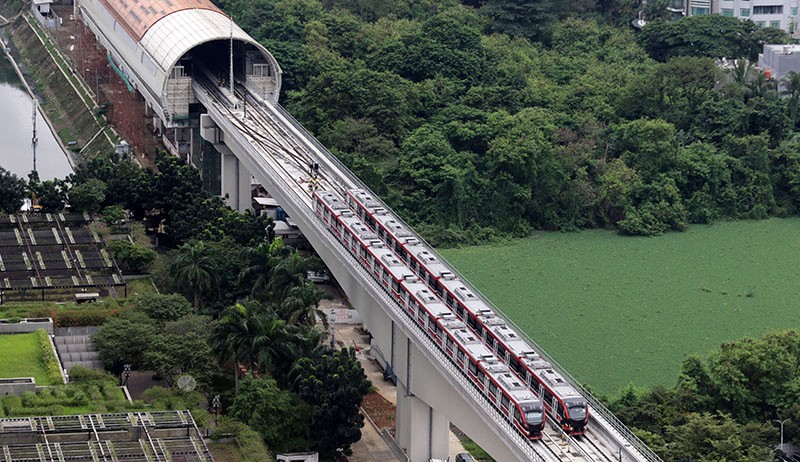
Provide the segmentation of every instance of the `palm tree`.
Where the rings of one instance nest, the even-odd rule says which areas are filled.
[[[800,105],[800,73],[793,71],[789,71],[781,80],[781,94],[789,98],[788,104],[790,112],[790,117],[793,130],[796,126],[798,111]]]
[[[748,92],[751,97],[760,97],[767,98],[775,95],[775,82],[767,76],[766,72],[757,72],[752,80],[747,85]]]
[[[285,298],[282,302],[279,309],[282,318],[286,320],[289,325],[313,327],[318,319],[322,322],[323,326],[327,329],[328,325],[327,316],[319,308],[320,300],[332,298],[327,294],[319,289],[314,284],[306,280],[299,285],[291,288]]]
[[[264,242],[253,248],[247,250],[248,257],[251,262],[249,266],[241,270],[239,276],[239,282],[242,287],[250,287],[250,294],[262,301],[267,299],[273,269],[279,264],[282,259],[289,255],[292,250],[290,247],[285,246],[280,238],[277,238],[270,243]]]
[[[211,248],[202,241],[191,243],[186,243],[179,247],[171,268],[176,284],[191,293],[194,307],[198,308],[202,307],[203,296],[215,288],[218,283],[218,265]]]
[[[272,273],[268,287],[274,301],[280,303],[285,300],[293,288],[301,286],[306,283],[308,271],[316,267],[312,259],[302,257],[298,252],[294,251],[290,255],[283,259],[272,269]]]
[[[273,373],[278,365],[291,364],[296,359],[299,346],[305,341],[296,328],[288,325],[267,306],[251,299],[234,305],[225,310],[222,316],[213,329],[212,334],[213,350],[222,363],[231,359],[234,363],[236,384],[238,388],[239,372],[239,364],[243,364],[248,370],[255,372],[262,371]]]

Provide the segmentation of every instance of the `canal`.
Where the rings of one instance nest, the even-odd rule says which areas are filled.
[[[11,65],[4,55],[0,55],[0,166],[22,178],[26,179],[33,166],[32,134],[33,130],[32,117],[32,100],[22,85]],[[36,151],[37,162],[37,170],[41,179],[63,178],[72,172],[69,162],[54,135],[40,113],[37,113],[36,125],[38,140]]]

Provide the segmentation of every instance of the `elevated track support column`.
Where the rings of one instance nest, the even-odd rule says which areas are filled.
[[[396,433],[399,445],[406,451],[410,461],[417,462],[427,462],[430,458],[446,460],[449,456],[449,420],[426,403],[412,394],[408,394],[404,384],[398,381],[397,398],[397,404]]]
[[[241,213],[251,208],[251,173],[228,146],[224,142],[224,135],[214,121],[206,114],[202,114],[200,122],[200,134],[203,139],[213,144],[214,148],[220,153],[221,186],[220,191],[225,200],[226,204]]]

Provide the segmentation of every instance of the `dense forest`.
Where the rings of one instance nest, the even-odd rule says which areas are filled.
[[[540,1],[219,0],[220,6],[276,56],[284,71],[283,105],[435,245],[481,242],[496,236],[525,235],[530,229],[563,230],[602,227],[630,234],[651,235],[724,218],[758,218],[796,214],[800,200],[800,147],[794,137],[800,93],[800,75],[778,86],[752,65],[763,43],[787,42],[785,32],[718,15],[694,17],[675,22],[657,18],[640,32],[629,26],[639,3],[625,0],[557,2]],[[657,1],[647,3],[655,16],[666,12]],[[727,58],[727,68],[714,63],[721,57]]]

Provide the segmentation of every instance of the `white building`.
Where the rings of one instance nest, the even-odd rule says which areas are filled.
[[[800,0],[672,0],[671,10],[689,16],[704,14],[720,14],[724,16],[753,20],[759,27],[770,27],[783,29],[794,36],[798,29],[798,8],[800,4]]]

